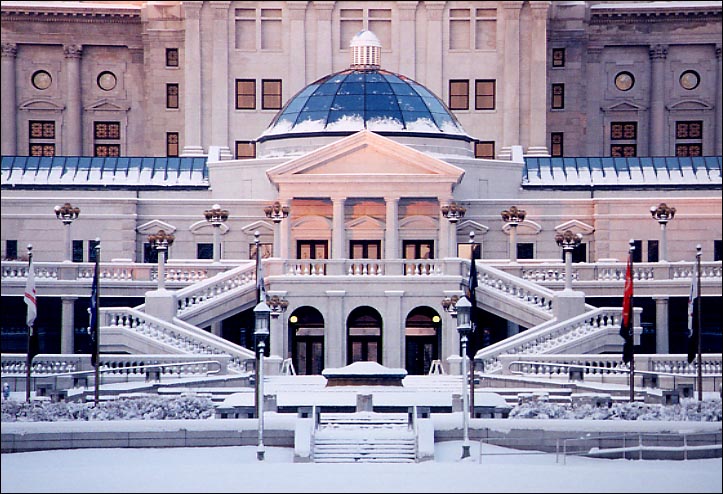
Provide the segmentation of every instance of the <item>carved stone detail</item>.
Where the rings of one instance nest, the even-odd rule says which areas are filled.
[[[17,44],[13,43],[2,43],[2,57],[15,57],[17,53]]]
[[[65,45],[63,51],[64,49],[64,54],[65,58],[80,58],[82,55],[82,45],[78,45],[72,44],[74,45]]]

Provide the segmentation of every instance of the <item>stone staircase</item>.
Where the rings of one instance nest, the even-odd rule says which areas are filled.
[[[391,413],[358,412],[356,413],[321,413],[313,441],[312,456],[314,463],[416,463],[416,435],[405,414]]]

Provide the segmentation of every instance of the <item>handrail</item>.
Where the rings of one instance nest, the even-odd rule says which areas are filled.
[[[629,374],[631,369],[624,364],[614,367],[609,367],[585,364],[570,364],[553,362],[518,360],[514,360],[508,363],[508,368],[514,365],[521,366],[529,365],[532,366],[538,366],[552,370],[556,368],[601,370],[607,373],[616,373]],[[635,374],[657,376],[682,377],[688,378],[695,377],[693,374],[685,373],[679,373],[660,371],[650,371],[642,370],[635,368]],[[721,378],[720,372],[709,373],[703,372],[701,377],[708,378]],[[521,375],[530,374],[523,370],[517,370],[509,369],[510,374]],[[594,355],[585,355],[588,359],[598,357]]]
[[[221,296],[234,292],[243,287],[247,288],[255,286],[256,280],[256,271],[254,262],[248,262],[227,271],[219,273],[212,277],[179,290],[174,293],[176,297],[178,306],[177,314],[181,317],[188,317],[188,313],[198,310],[200,307],[208,305],[209,301]]]
[[[516,300],[521,301],[533,308],[544,313],[548,318],[553,312],[553,307],[555,296],[555,292],[539,285],[510,274],[494,267],[477,262],[478,284],[479,289],[483,290],[488,289],[494,292]],[[470,261],[465,261],[466,265]]]

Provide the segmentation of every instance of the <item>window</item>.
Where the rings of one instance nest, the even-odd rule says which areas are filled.
[[[255,79],[236,79],[236,109],[256,109],[256,98]]]
[[[616,75],[614,82],[617,89],[621,91],[627,91],[633,88],[635,81],[633,74],[626,72],[621,72]]]
[[[562,157],[564,153],[564,134],[561,132],[551,132],[551,144],[550,148],[552,157]]]
[[[117,79],[114,73],[108,71],[104,71],[99,74],[97,78],[97,86],[104,91],[110,91],[114,89],[117,84]]]
[[[403,245],[404,259],[434,259],[434,242],[431,240],[404,240]]]
[[[158,251],[152,247],[151,243],[145,242],[143,245],[143,263],[158,263]]]
[[[55,121],[29,121],[29,156],[55,156]]]
[[[611,143],[611,157],[633,157],[637,156],[637,122],[612,122],[610,135]]]
[[[166,67],[179,67],[179,53],[178,48],[166,48],[165,63]]]
[[[676,156],[702,156],[702,147],[703,121],[676,121]]]
[[[632,260],[634,263],[638,263],[642,262],[642,241],[640,240],[634,240],[634,245],[633,243],[634,249],[632,255]]]
[[[365,8],[348,8],[346,9],[340,9],[340,44],[339,48],[342,50],[348,50],[351,39],[359,32],[366,28],[374,33],[380,41],[383,49],[389,50],[392,45],[391,38],[391,9]]]
[[[474,150],[475,152],[475,158],[491,159],[495,158],[495,141],[476,141]]]
[[[552,48],[552,67],[565,67],[565,48]]]
[[[166,109],[179,109],[179,85],[176,83],[166,84]]]
[[[263,259],[269,258],[273,256],[273,243],[267,243],[259,242],[260,253],[260,257]],[[256,259],[256,246],[254,242],[249,245],[249,259]]]
[[[88,261],[91,262],[95,262],[96,260],[97,255],[96,250],[96,246],[101,243],[100,242],[99,240],[89,240],[88,243]]]
[[[9,260],[13,260],[17,259],[18,253],[18,240],[6,240],[5,259]]]
[[[679,80],[681,87],[687,90],[692,90],[698,87],[700,80],[700,78],[697,72],[689,70],[682,73]]]
[[[166,132],[166,155],[169,157],[175,157],[179,156],[179,132]]]
[[[84,262],[83,240],[72,240],[72,262]]]
[[[565,104],[564,99],[564,84],[561,84],[552,84],[552,94],[551,109],[564,109]]]
[[[243,8],[241,9],[235,9],[235,48],[241,50],[256,50],[256,9]]]
[[[528,242],[530,243],[517,243],[516,247],[517,251],[517,259],[534,259],[534,243]]]
[[[492,50],[496,49],[497,30],[496,21],[496,8],[477,8],[475,11],[475,50]]]
[[[495,97],[496,90],[495,85],[495,80],[475,80],[475,110],[494,110],[496,102]]]
[[[659,262],[659,240],[647,240],[647,262]]]
[[[575,263],[587,262],[587,246],[585,243],[581,243],[573,248],[572,252],[571,261]]]
[[[235,10],[235,48],[239,50],[253,51],[258,49],[262,50],[275,51],[281,50],[283,37],[282,13],[282,9],[271,9],[263,8],[259,9],[251,8],[240,8]],[[257,25],[259,27],[260,35],[257,39]]]
[[[34,73],[31,78],[32,83],[35,88],[39,90],[45,90],[50,87],[52,83],[52,79],[51,75],[47,72],[43,70],[39,70]]]
[[[450,80],[449,85],[449,108],[452,110],[465,110],[469,109],[469,80]]]
[[[449,14],[450,19],[449,22],[449,50],[468,50],[470,47],[470,9],[450,9]]]
[[[723,240],[714,240],[714,246],[713,250],[714,254],[713,259],[715,261],[719,261],[723,260]]]
[[[262,109],[281,109],[282,105],[282,92],[281,88],[282,84],[281,80],[264,79],[262,82]]]
[[[235,155],[236,159],[252,159],[256,157],[255,142],[253,141],[235,141]]]
[[[381,259],[381,240],[371,240],[369,241],[350,241],[350,250],[349,254],[351,259]]]
[[[213,243],[197,243],[197,259],[213,259]]]
[[[102,141],[115,141],[120,140],[120,122],[94,122],[94,156],[99,157],[113,157],[120,156],[120,144],[111,142],[109,143]]]
[[[282,50],[282,9],[271,9],[261,8],[261,50]]]

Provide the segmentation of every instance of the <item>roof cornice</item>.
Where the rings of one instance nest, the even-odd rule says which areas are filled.
[[[40,2],[21,2],[15,3],[3,2],[1,12],[3,22],[7,21],[26,22],[62,22],[85,23],[141,23],[141,6],[129,5],[123,7],[94,4],[83,5],[79,3],[54,2],[50,3]]]

